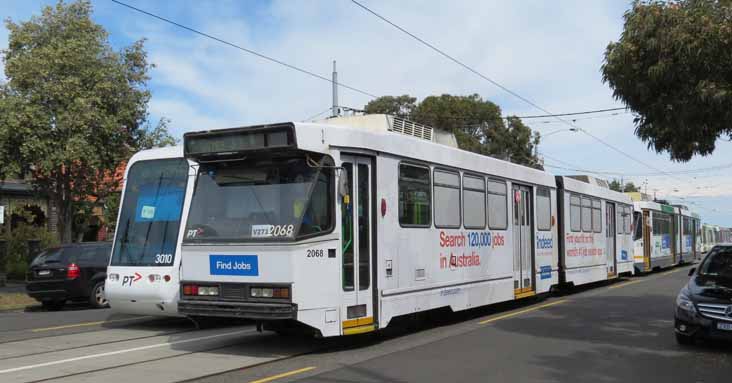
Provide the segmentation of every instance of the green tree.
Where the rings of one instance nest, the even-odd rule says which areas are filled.
[[[613,179],[609,184],[609,188],[612,190],[619,192],[637,192],[639,191],[638,187],[635,186],[633,182],[629,182],[622,184],[619,180],[615,179]]]
[[[430,96],[416,104],[416,98],[406,95],[397,97],[385,96],[369,102],[364,109],[366,113],[382,113],[396,115],[427,125],[451,132],[455,135],[459,147],[465,150],[510,161],[532,167],[541,168],[540,164],[534,153],[534,147],[539,143],[539,135],[534,133],[516,117],[508,118],[505,122],[501,115],[501,110],[496,104],[483,99],[477,94],[462,96],[444,94],[439,96]]]
[[[732,7],[730,0],[683,0],[669,1],[651,0],[647,1],[635,1],[624,17],[624,30],[619,40],[608,45],[602,67],[603,79],[613,90],[615,97],[624,102],[635,114],[636,135],[657,152],[668,152],[672,160],[687,161],[695,155],[709,155],[714,151],[716,138],[732,136],[732,53]]]
[[[383,96],[369,102],[364,108],[365,113],[370,114],[385,114],[403,117],[409,117],[416,107],[416,98],[406,95],[400,96]]]
[[[116,52],[110,45],[105,29],[91,20],[92,7],[88,0],[70,3],[59,2],[54,6],[43,7],[41,15],[19,23],[7,19],[6,26],[9,30],[9,46],[2,53],[8,82],[0,89],[0,178],[30,176],[37,191],[47,196],[58,209],[60,235],[63,242],[71,241],[75,201],[100,200],[118,185],[107,182],[119,163],[125,160],[151,135],[157,138],[162,132],[149,132],[147,106],[151,94],[146,87],[150,65],[141,40]]]

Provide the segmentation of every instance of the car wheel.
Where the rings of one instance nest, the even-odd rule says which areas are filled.
[[[693,336],[676,333],[675,335],[677,343],[680,345],[689,346],[687,345],[692,345],[695,343],[695,339]]]
[[[90,303],[92,307],[97,308],[104,308],[109,306],[105,293],[105,283],[103,280],[95,284],[90,297]]]
[[[65,304],[65,301],[44,301],[40,303],[42,304],[42,306],[45,310],[52,311],[57,311],[61,309]]]

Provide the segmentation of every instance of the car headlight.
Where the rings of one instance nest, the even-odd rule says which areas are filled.
[[[676,306],[683,310],[691,313],[695,313],[696,311],[694,304],[689,297],[688,290],[685,288],[681,290],[676,299]]]

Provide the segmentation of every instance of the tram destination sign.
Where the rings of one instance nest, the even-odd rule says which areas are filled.
[[[235,156],[247,152],[259,150],[295,147],[294,128],[293,124],[279,124],[207,131],[186,133],[184,137],[184,157],[197,159],[202,158]]]

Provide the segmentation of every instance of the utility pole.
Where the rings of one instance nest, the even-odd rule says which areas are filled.
[[[332,110],[331,117],[337,117],[340,115],[338,105],[338,83],[336,66],[336,62],[334,59],[333,63],[332,82]]]

